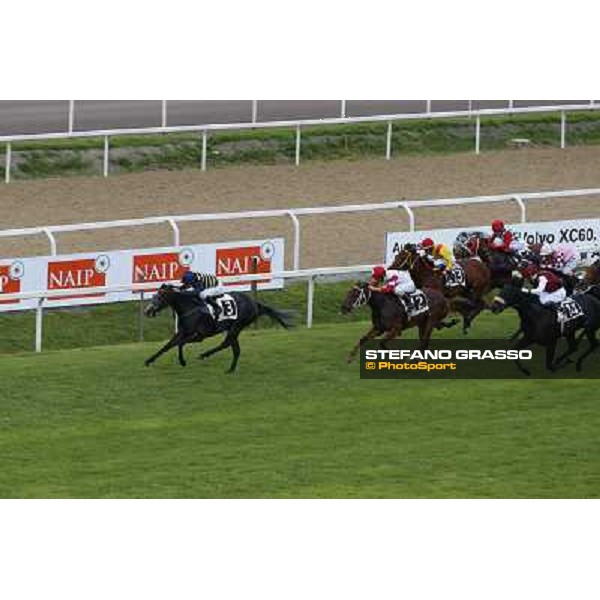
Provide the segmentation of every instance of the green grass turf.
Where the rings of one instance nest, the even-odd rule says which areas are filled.
[[[289,331],[268,329],[244,332],[239,374],[223,375],[231,357],[226,352],[201,363],[192,358],[201,346],[188,349],[189,367],[178,367],[174,353],[147,369],[142,362],[157,347],[156,342],[1,356],[0,361],[1,400],[0,443],[0,497],[342,497],[600,497],[600,420],[593,380],[419,381],[372,381],[359,379],[358,366],[344,364],[345,353],[368,324],[352,322]],[[486,315],[476,323],[474,335],[485,336],[513,328],[515,317]]]

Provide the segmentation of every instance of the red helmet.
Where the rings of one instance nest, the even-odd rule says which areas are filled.
[[[377,266],[373,268],[372,273],[372,277],[377,280],[383,279],[384,278],[386,273],[386,269],[382,266]]]
[[[498,219],[493,221],[492,222],[491,227],[494,232],[499,232],[503,231],[505,226],[503,221]]]
[[[433,240],[430,238],[426,238],[422,240],[420,245],[421,245],[422,248],[433,248],[434,244]]]

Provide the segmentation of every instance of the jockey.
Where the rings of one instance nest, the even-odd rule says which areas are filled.
[[[424,238],[419,245],[419,254],[431,263],[435,270],[444,271],[447,269],[452,269],[454,262],[454,258],[450,249],[444,243],[435,244],[431,238]]]
[[[181,290],[185,293],[195,296],[212,307],[214,311],[214,319],[217,320],[221,311],[220,307],[216,301],[216,298],[223,295],[224,291],[216,276],[210,274],[198,273],[191,271],[186,271],[181,278]]]
[[[508,254],[512,254],[511,249],[512,251],[511,244],[513,243],[514,239],[513,233],[506,229],[503,221],[497,219],[491,222],[492,234],[488,239],[488,244],[490,248]]]
[[[523,276],[538,286],[528,292],[539,296],[539,300],[542,305],[550,305],[557,304],[566,299],[567,294],[562,281],[558,275],[547,269],[543,268],[539,269],[534,265],[530,265],[523,270]]]
[[[406,302],[410,308],[412,305],[409,294],[416,291],[416,287],[408,270],[394,270],[390,269],[386,270],[384,266],[376,266],[372,271],[370,286],[371,290],[384,293],[393,293]]]

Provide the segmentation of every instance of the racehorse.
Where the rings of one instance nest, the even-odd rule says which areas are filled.
[[[504,286],[491,305],[492,312],[499,313],[509,307],[516,309],[520,319],[520,329],[524,335],[517,342],[515,349],[522,349],[534,344],[542,345],[546,350],[545,363],[548,370],[554,372],[564,364],[568,357],[577,350],[578,341],[575,337],[576,331],[583,330],[581,337],[586,336],[590,344],[588,349],[578,357],[575,370],[580,371],[584,359],[600,345],[595,335],[600,326],[600,292],[591,289],[591,293],[577,294],[571,297],[582,310],[583,314],[567,322],[561,328],[556,309],[542,305],[536,295],[529,294],[521,289],[521,280],[515,277],[510,283]],[[566,337],[568,349],[554,361],[556,347],[560,337]],[[517,360],[518,369],[526,375],[532,374]]]
[[[457,299],[452,302],[452,308],[456,309],[463,317],[463,333],[467,333],[473,320],[485,307],[484,295],[491,289],[491,278],[490,269],[477,258],[465,259],[457,262],[463,268],[465,276],[465,286],[446,287],[443,274],[436,272],[427,260],[419,256],[415,244],[406,244],[396,256],[389,268],[396,270],[408,270],[415,284],[419,288],[430,287],[442,292],[447,298]],[[456,298],[461,295],[461,299]]]
[[[170,307],[177,316],[177,331],[169,341],[153,355],[144,362],[147,367],[164,353],[177,346],[180,366],[186,366],[183,350],[185,344],[197,342],[224,332],[225,337],[221,344],[200,354],[199,358],[204,359],[231,346],[233,357],[228,373],[234,372],[241,352],[238,338],[241,332],[261,316],[266,315],[286,329],[293,326],[291,314],[285,311],[278,310],[256,301],[244,293],[232,292],[222,301],[223,309],[219,322],[217,324],[202,303],[192,295],[182,293],[178,287],[164,283],[154,295],[144,313],[149,317],[153,317],[166,307]]]
[[[537,243],[532,245],[519,252],[518,256],[506,254],[489,246],[488,237],[485,233],[477,231],[475,232],[461,232],[454,241],[453,250],[455,256],[462,259],[478,257],[489,267],[491,276],[490,289],[501,287],[510,281],[514,270],[521,268],[531,263],[540,266],[540,251],[543,244]]]
[[[347,362],[351,362],[355,357],[360,347],[361,343],[384,334],[381,344],[385,347],[386,342],[400,336],[403,330],[418,326],[419,330],[419,337],[422,349],[427,348],[433,329],[450,328],[458,322],[455,318],[447,322],[443,321],[449,312],[447,300],[442,293],[435,289],[427,288],[422,290],[426,296],[429,308],[425,311],[410,318],[405,307],[394,294],[372,291],[369,283],[363,282],[357,282],[348,292],[341,306],[341,313],[346,314],[363,305],[369,305],[372,313],[372,326],[367,333],[363,335],[348,355]]]

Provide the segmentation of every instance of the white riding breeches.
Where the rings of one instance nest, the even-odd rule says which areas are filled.
[[[559,303],[567,297],[566,291],[564,287],[563,287],[551,293],[543,291],[539,292],[539,297],[540,303],[544,305],[550,303]]]
[[[394,288],[394,293],[399,296],[409,293],[414,292],[416,289],[415,283],[411,280],[396,284]]]
[[[201,292],[200,293],[199,297],[203,300],[209,297],[212,297],[222,295],[224,292],[223,287],[220,285],[214,287],[205,289]]]

